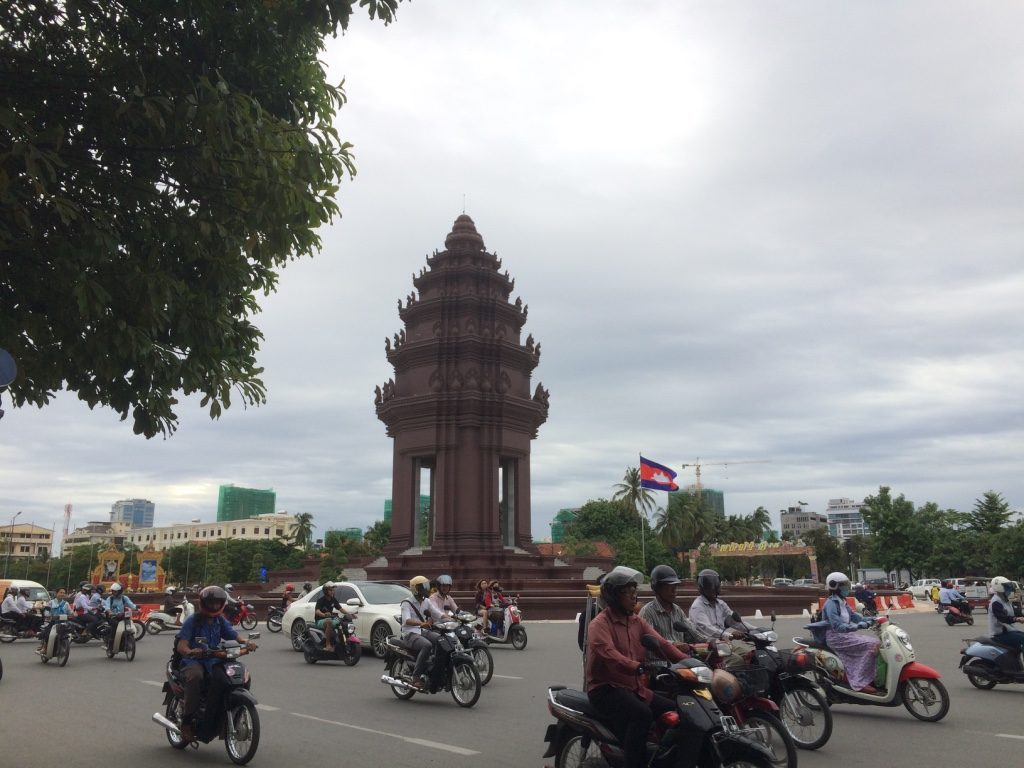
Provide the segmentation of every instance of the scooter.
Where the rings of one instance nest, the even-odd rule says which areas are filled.
[[[68,617],[65,613],[51,620],[51,626],[47,640],[40,654],[41,662],[45,664],[51,659],[56,659],[59,667],[64,667],[67,663],[69,658],[71,642],[69,634],[72,630],[72,623],[68,621]]]
[[[33,638],[38,635],[38,630],[34,629],[18,629],[16,621],[6,618],[0,617],[0,642],[5,643],[11,643],[18,639],[24,639]]]
[[[126,606],[121,617],[117,617],[112,614],[109,619],[112,632],[108,639],[106,650],[107,658],[111,659],[119,653],[123,652],[128,662],[134,661],[136,650],[136,637],[132,617],[132,610]]]
[[[251,651],[235,640],[224,640],[218,649],[204,649],[201,659],[216,659],[223,667],[229,682],[219,701],[208,701],[204,685],[203,699],[197,714],[198,729],[196,735],[198,741],[208,743],[217,738],[224,739],[227,753],[232,762],[243,766],[255,756],[260,737],[260,722],[256,707],[258,702],[250,691],[251,679],[248,671],[238,659]],[[163,686],[165,714],[153,713],[152,720],[165,728],[168,741],[173,748],[181,750],[189,746],[180,730],[184,699],[184,686],[180,671],[173,657],[166,665],[166,680]],[[249,642],[259,639],[259,632],[248,635]],[[206,638],[196,637],[201,644]]]
[[[481,679],[481,685],[487,685],[493,675],[493,657],[486,643],[474,630],[473,625],[478,618],[475,614],[465,611],[459,611],[454,617],[460,624],[455,633],[461,648],[471,655],[474,661]]]
[[[973,627],[974,620],[970,613],[970,607],[968,606],[965,612],[956,606],[950,604],[946,606],[946,612],[944,618],[948,626],[952,626],[964,623]]]
[[[992,637],[985,636],[967,640],[960,652],[962,656],[959,667],[967,676],[970,683],[977,688],[984,690],[990,690],[998,684],[1024,683],[1024,668],[1020,652],[1015,646],[1002,644],[998,640],[998,636]]]
[[[420,690],[413,686],[413,672],[418,652],[411,649],[404,638],[388,637],[384,645],[384,657],[386,672],[381,678],[381,682],[390,686],[394,695],[401,700],[411,699],[417,692],[433,694],[450,691],[454,700],[459,706],[468,708],[476,704],[480,696],[482,685],[479,673],[473,659],[467,651],[461,649],[456,634],[460,622],[453,619],[433,623],[433,630],[441,634],[427,664],[428,684],[426,690]]]
[[[771,753],[759,740],[758,730],[742,730],[732,717],[723,714],[713,699],[709,688],[715,674],[701,659],[687,658],[655,673],[653,685],[677,703],[676,709],[662,714],[655,722],[647,738],[647,765],[656,768],[699,765],[703,768],[726,768],[730,766],[746,766],[750,768],[768,768],[774,765]],[[548,711],[557,721],[548,726],[544,736],[548,746],[543,758],[555,757],[557,767],[604,765],[619,768],[625,764],[622,743],[614,732],[618,729],[594,710],[586,693],[561,686],[553,686],[548,689]],[[659,642],[649,635],[641,640],[648,649],[658,653]]]
[[[941,720],[949,711],[949,696],[936,670],[916,661],[910,638],[904,630],[891,622],[887,615],[871,620],[873,630],[880,638],[879,671],[884,677],[884,688],[875,694],[854,690],[849,687],[842,662],[828,647],[824,637],[828,621],[813,622],[803,627],[811,631],[812,638],[794,637],[794,655],[807,654],[814,660],[804,658],[797,663],[812,670],[814,678],[825,693],[829,703],[844,703],[893,707],[903,704],[913,716],[921,720],[932,722]]]
[[[254,606],[246,602],[244,598],[239,598],[237,605],[232,607],[231,613],[226,609],[224,614],[233,626],[240,626],[247,631],[255,629],[258,623]]]
[[[484,641],[490,644],[510,644],[517,650],[523,650],[527,644],[527,634],[525,628],[521,623],[522,617],[518,604],[518,596],[514,597],[502,597],[502,606],[489,608],[488,619],[484,628]]]
[[[89,624],[84,621],[82,617],[73,617],[70,621],[70,635],[71,641],[77,644],[86,644],[91,640],[96,639],[106,643],[108,637],[111,630],[110,623],[101,619]]]
[[[190,601],[186,599],[181,602],[181,609],[180,616],[176,616],[162,611],[151,611],[145,621],[145,627],[147,632],[155,635],[165,630],[177,630],[181,628],[183,624],[195,611],[194,607]]]
[[[285,609],[279,606],[271,606],[267,612],[266,625],[269,632],[278,633],[282,631],[282,622],[285,611]]]
[[[326,649],[326,637],[324,631],[311,624],[307,625],[300,638],[304,659],[309,665],[324,660],[340,660],[347,666],[354,666],[360,661],[362,650],[361,640],[356,634],[354,620],[357,613],[343,613],[335,610],[335,614],[341,621],[335,629],[335,640],[334,647],[329,653]],[[358,598],[351,598],[348,604],[359,604]]]

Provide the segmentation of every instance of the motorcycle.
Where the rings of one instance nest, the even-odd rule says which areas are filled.
[[[106,643],[108,637],[111,630],[110,624],[104,620],[100,620],[90,624],[85,623],[81,617],[73,617],[70,621],[71,626],[70,637],[71,641],[77,644],[86,644],[91,640],[96,639]]]
[[[969,606],[964,610],[957,606],[950,604],[946,606],[944,619],[948,626],[953,626],[959,624],[966,624],[973,627],[974,620],[970,612],[971,610]]]
[[[202,659],[217,659],[223,666],[229,682],[220,700],[215,702],[208,701],[204,684],[203,699],[197,714],[197,740],[207,744],[217,738],[224,740],[227,753],[233,764],[244,765],[254,757],[259,743],[260,725],[256,699],[250,691],[251,679],[248,671],[238,658],[250,653],[247,647],[234,640],[224,640],[218,649],[204,649]],[[166,680],[163,685],[165,712],[152,714],[152,720],[165,728],[168,741],[173,748],[181,750],[188,746],[180,730],[184,699],[184,685],[180,670],[172,657],[166,666]],[[259,639],[259,632],[248,636],[249,641]],[[204,638],[196,637],[197,642],[203,642]]]
[[[147,632],[154,635],[158,634],[162,631],[167,630],[177,631],[190,616],[194,614],[195,609],[193,605],[189,600],[186,599],[181,602],[181,611],[179,615],[170,614],[161,610],[150,612],[144,623]]]
[[[274,633],[282,632],[282,622],[285,609],[278,606],[273,606],[268,609],[267,614],[266,624],[268,631]]]
[[[128,662],[134,661],[136,653],[136,636],[130,608],[126,606],[120,619],[111,614],[108,620],[110,627],[106,649],[107,658],[111,659],[119,653],[123,652]]]
[[[715,674],[702,660],[687,658],[657,672],[652,683],[677,703],[676,709],[662,714],[655,722],[647,739],[647,765],[653,768],[675,768],[698,765],[702,768],[768,768],[774,765],[771,753],[759,740],[757,730],[741,730],[734,719],[722,713],[714,701],[709,688]],[[592,706],[586,693],[561,686],[551,686],[548,690],[548,711],[557,721],[548,726],[544,736],[548,746],[543,758],[555,757],[558,768],[595,767],[604,765],[619,768],[625,763],[622,743],[613,732],[613,724],[600,716]],[[657,653],[658,643],[652,636],[644,636],[644,646]]]
[[[17,628],[17,622],[11,619],[0,617],[0,642],[5,643],[11,643],[18,639],[27,639],[37,637],[38,633],[36,629]]]
[[[502,597],[502,607],[492,606],[488,612],[488,619],[484,628],[484,641],[488,643],[501,644],[510,644],[517,650],[523,650],[527,644],[527,634],[525,628],[521,623],[522,616],[518,604],[518,597]]]
[[[794,637],[794,659],[798,654],[811,656],[795,663],[808,668],[830,703],[844,703],[893,707],[902,705],[917,719],[932,722],[940,721],[949,711],[949,696],[936,670],[916,661],[914,650],[907,633],[890,621],[887,616],[872,620],[872,629],[879,636],[880,646],[878,663],[880,676],[884,677],[883,685],[878,693],[853,690],[848,684],[842,662],[827,646],[824,632],[828,625],[827,621],[813,622],[803,627],[812,632],[812,638]]]
[[[326,639],[324,631],[311,624],[307,625],[300,638],[304,659],[310,665],[322,660],[340,660],[347,666],[353,666],[360,661],[362,650],[361,640],[356,634],[354,621],[356,613],[342,613],[335,610],[335,615],[339,617],[340,623],[335,629],[335,642],[333,650],[329,652],[326,649]],[[358,599],[352,598],[350,602],[358,604]]]
[[[474,630],[473,625],[478,618],[475,614],[460,610],[453,618],[460,623],[455,633],[461,648],[467,652],[473,659],[481,680],[481,685],[487,685],[493,675],[493,658],[487,644]]]
[[[1021,661],[1021,653],[1015,646],[1001,644],[996,637],[987,636],[966,640],[960,652],[962,656],[959,667],[967,676],[970,683],[977,688],[984,690],[990,690],[998,684],[1024,683],[1024,668]]]
[[[797,668],[795,672],[789,660],[775,645],[779,637],[774,630],[745,625],[747,639],[756,647],[748,657],[749,665],[725,667],[725,662],[733,653],[732,646],[726,642],[713,643],[709,648],[710,667],[723,667],[739,679],[746,695],[730,707],[723,706],[723,711],[734,716],[740,725],[752,718],[766,727],[773,749],[781,759],[792,764],[796,759],[794,748],[813,750],[821,747],[829,740],[833,727],[832,717],[825,694],[818,686],[800,674],[804,670]],[[686,629],[680,625],[676,631]]]
[[[51,626],[47,640],[40,654],[41,662],[45,664],[51,659],[56,659],[59,667],[64,667],[68,662],[71,644],[70,635],[73,624],[68,621],[68,616],[63,614],[51,620]]]
[[[456,631],[461,623],[453,619],[434,623],[434,630],[440,634],[427,665],[428,688],[423,692],[414,687],[412,674],[418,652],[411,649],[404,639],[391,635],[384,644],[384,659],[386,672],[381,678],[381,682],[390,686],[395,696],[403,701],[409,699],[419,692],[434,694],[449,690],[456,704],[462,707],[473,707],[480,697],[482,685],[479,673],[472,656],[460,647]]]
[[[238,602],[235,606],[231,606],[231,610],[226,608],[224,614],[229,620],[233,626],[241,626],[244,630],[249,631],[255,629],[258,623],[254,606],[246,602],[244,598],[239,598]]]

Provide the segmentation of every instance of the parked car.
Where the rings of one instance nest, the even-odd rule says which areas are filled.
[[[922,600],[929,600],[932,586],[941,586],[941,581],[938,579],[920,579],[913,582],[908,591],[910,592],[915,599]]]
[[[353,606],[358,613],[355,623],[357,634],[363,642],[364,649],[368,648],[379,657],[383,657],[386,640],[400,631],[400,603],[406,599],[412,599],[412,594],[408,588],[400,584],[368,581],[345,581],[336,583],[335,598],[344,606],[348,607],[348,601],[353,598],[359,601],[358,606]],[[314,610],[316,601],[321,597],[323,587],[317,587],[308,594],[294,601],[288,608],[282,618],[282,629],[291,639],[293,648],[297,651],[301,650],[299,639],[308,624],[314,623]]]
[[[796,587],[813,588],[817,589],[823,587],[824,585],[812,579],[803,578],[794,580],[792,586]]]
[[[788,587],[793,585],[793,580],[788,578],[774,578],[772,582],[772,587]]]

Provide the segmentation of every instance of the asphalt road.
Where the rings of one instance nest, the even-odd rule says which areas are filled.
[[[460,709],[447,694],[398,701],[380,680],[384,663],[368,655],[352,669],[338,663],[307,665],[283,636],[262,632],[259,651],[248,658],[262,723],[262,740],[252,765],[281,766],[300,763],[351,766],[542,766],[543,734],[550,719],[544,702],[548,683],[579,684],[581,669],[572,623],[527,623],[529,644],[521,653],[508,646],[493,647],[496,674],[474,709]],[[0,646],[5,675],[0,682],[0,744],[4,765],[31,766],[125,764],[151,767],[231,764],[220,741],[181,753],[169,748],[162,728],[149,721],[152,712],[161,711],[163,670],[170,651],[170,636],[145,637],[133,662],[107,659],[97,643],[73,647],[67,668],[41,664],[29,641]],[[952,700],[951,712],[938,724],[918,722],[904,709],[836,705],[834,737],[819,752],[799,752],[800,766],[902,766],[968,766],[982,768],[1024,765],[1024,730],[1021,725],[1024,685],[981,691],[972,688],[957,667],[962,638],[981,633],[986,620],[980,613],[976,627],[947,627],[935,613],[907,613],[894,618],[911,636],[919,660],[940,670]],[[803,619],[779,619],[780,647],[789,647]]]

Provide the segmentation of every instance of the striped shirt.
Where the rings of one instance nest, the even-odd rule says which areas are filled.
[[[646,621],[665,639],[671,642],[685,642],[689,643],[708,642],[708,636],[689,620],[682,608],[673,603],[670,610],[665,609],[656,598],[640,608],[639,616]],[[675,622],[681,622],[685,628],[684,632],[679,632],[672,627]],[[658,656],[648,653],[648,661],[661,660]]]

